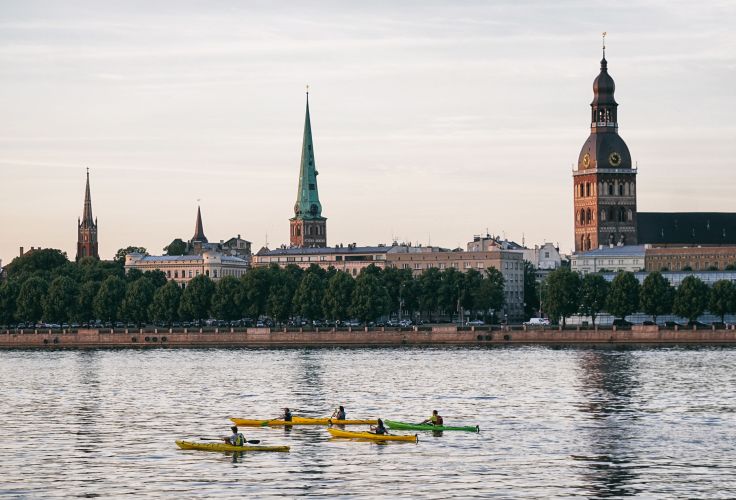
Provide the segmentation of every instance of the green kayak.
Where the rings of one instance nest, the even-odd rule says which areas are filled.
[[[386,426],[391,429],[414,430],[439,431],[458,431],[479,432],[479,426],[439,426],[424,424],[415,424],[411,423],[387,420],[384,420]]]

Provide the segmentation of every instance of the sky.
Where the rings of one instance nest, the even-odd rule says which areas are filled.
[[[296,199],[305,106],[305,85],[310,85],[310,108],[320,195],[329,243],[375,244],[401,241],[455,248],[486,231],[533,246],[549,240],[569,252],[573,244],[572,167],[589,132],[589,106],[601,56],[601,32],[606,31],[609,72],[616,81],[620,131],[638,165],[638,207],[640,211],[734,211],[736,111],[736,1],[625,0],[481,1],[72,1],[2,0],[0,14],[0,259],[7,264],[22,247],[60,248],[75,258],[77,218],[82,215],[85,169],[90,167],[93,213],[98,218],[100,257],[110,259],[121,246],[143,246],[156,255],[173,239],[193,236],[197,205],[201,205],[205,234],[213,242],[239,235],[253,242],[254,250],[288,243],[289,222]]]

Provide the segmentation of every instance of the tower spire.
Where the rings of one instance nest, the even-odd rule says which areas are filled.
[[[192,239],[192,242],[207,243],[208,241],[204,233],[200,207],[198,204],[197,216],[196,218],[195,229],[195,233]]]
[[[89,168],[86,168],[86,180],[84,204],[82,217],[78,221],[77,260],[86,257],[92,257],[99,258],[98,253],[97,230],[97,223],[92,214],[91,197],[89,174]]]
[[[605,61],[605,51],[606,47],[605,43],[605,39],[607,35],[607,32],[603,32],[602,35],[602,49],[603,61]]]
[[[94,220],[92,215],[91,196],[89,177],[89,167],[86,170],[86,180],[85,197],[84,201],[82,222],[83,226],[90,227],[94,224]]]

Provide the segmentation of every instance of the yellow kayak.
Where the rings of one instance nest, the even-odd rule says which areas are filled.
[[[290,422],[279,419],[269,420],[259,420],[251,419],[231,418],[230,420],[238,426],[248,426],[252,427],[265,426],[284,426],[307,425],[328,425],[332,424],[337,425],[374,425],[378,422],[375,420],[334,420],[330,418],[310,418],[294,416]]]
[[[340,430],[341,429],[327,428],[328,432],[334,437],[360,440],[383,441],[396,441],[417,442],[417,435],[379,435],[369,432],[360,432]]]
[[[183,441],[177,440],[176,443],[179,448],[186,450],[216,451],[219,452],[240,452],[257,451],[280,452],[288,452],[291,448],[288,446],[275,446],[254,445],[236,446],[224,443],[204,443]]]

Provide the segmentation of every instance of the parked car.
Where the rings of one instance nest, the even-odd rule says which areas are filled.
[[[549,319],[545,318],[541,318],[537,317],[538,318],[530,318],[529,321],[524,322],[523,324],[529,326],[547,326],[551,325]]]
[[[481,320],[471,320],[466,322],[466,326],[481,326],[485,325],[485,322]]]
[[[361,322],[359,320],[355,319],[351,319],[344,322],[344,326],[351,327],[357,327],[361,326]]]

